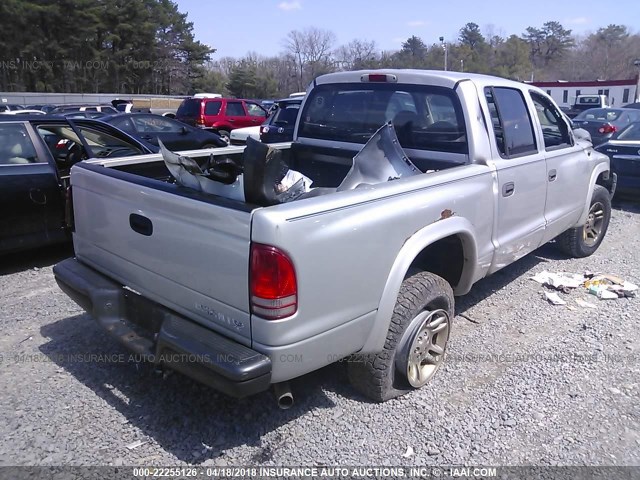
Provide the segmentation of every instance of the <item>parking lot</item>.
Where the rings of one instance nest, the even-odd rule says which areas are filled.
[[[480,283],[458,301],[448,358],[435,379],[423,389],[383,404],[372,404],[355,393],[348,384],[344,364],[335,364],[291,383],[296,404],[289,410],[279,410],[270,392],[242,400],[231,399],[179,375],[163,375],[140,363],[106,334],[56,286],[51,269],[56,262],[72,254],[70,247],[51,248],[1,259],[0,263],[0,465],[174,465],[185,463],[212,465],[407,465],[446,464],[627,465],[640,463],[640,328],[640,298],[602,301],[582,290],[563,295],[569,306],[552,306],[541,297],[543,288],[529,278],[542,270],[611,273],[640,284],[637,261],[640,250],[640,204],[631,202],[615,203],[608,237],[593,257],[567,261],[549,244]],[[579,307],[576,298],[597,304],[597,309]]]

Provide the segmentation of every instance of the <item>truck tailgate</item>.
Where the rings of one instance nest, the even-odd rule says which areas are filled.
[[[77,259],[146,297],[249,346],[251,339],[248,291],[248,273],[250,244],[251,210],[241,204],[234,207],[226,203],[218,204],[214,198],[187,193],[180,187],[99,166],[75,165],[71,177],[75,220],[74,245]]]

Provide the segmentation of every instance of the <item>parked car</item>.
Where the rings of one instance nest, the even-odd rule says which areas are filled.
[[[248,138],[252,138],[256,140],[260,140],[260,132],[261,126],[253,126],[249,127],[246,127],[235,129],[230,132],[230,145],[245,145]]]
[[[268,114],[265,109],[255,102],[241,99],[223,98],[190,98],[183,100],[176,114],[176,119],[190,125],[204,129],[210,129],[216,132],[229,144],[230,138],[230,132],[237,128],[262,125]]]
[[[585,129],[590,133],[593,145],[597,146],[605,142],[611,138],[614,133],[633,122],[640,121],[640,110],[619,108],[595,108],[586,110],[573,118],[573,122],[576,127]]]
[[[287,142],[292,141],[296,120],[304,97],[296,96],[279,100],[275,102],[276,107],[273,112],[260,128],[260,140],[265,143]]]
[[[624,105],[623,108],[629,108],[636,109],[640,109],[640,102],[634,102],[636,103],[627,104],[629,105]]]
[[[82,112],[100,112],[112,114],[119,113],[113,106],[109,105],[59,105],[49,111],[49,114],[57,114],[73,112],[79,111]]]
[[[573,118],[588,109],[597,108],[608,108],[610,107],[607,95],[597,94],[585,94],[583,95],[578,95],[575,99],[574,104],[567,110],[565,112],[569,118]]]
[[[617,174],[617,187],[616,191],[622,194],[640,195],[640,122],[635,122],[625,127],[613,135],[610,140],[595,149],[609,156],[611,164],[611,170]]]
[[[65,224],[65,197],[71,165],[91,157],[107,158],[153,153],[157,149],[138,140],[110,125],[92,119],[69,119],[64,117],[43,115],[31,116],[18,116],[0,115],[0,203],[2,207],[0,235],[0,254],[36,247],[68,240],[70,236]]]
[[[154,114],[138,113],[120,114],[106,116],[100,119],[138,138],[157,146],[159,138],[167,148],[178,150],[225,147],[227,143],[218,134],[208,130],[199,129],[183,123],[177,120]]]
[[[0,103],[0,112],[5,112],[15,110],[24,110],[25,108],[23,105],[13,104]]]
[[[73,111],[69,112],[61,113],[55,115],[60,115],[69,118],[100,118],[105,116],[109,114],[104,112],[92,111]]]
[[[39,110],[48,113],[56,107],[55,105],[45,104],[38,104],[34,105],[29,105],[24,108],[28,109],[33,110]]]
[[[0,114],[5,115],[44,115],[45,113],[44,111],[31,109],[23,109],[19,110],[9,110],[2,112],[0,112]]]

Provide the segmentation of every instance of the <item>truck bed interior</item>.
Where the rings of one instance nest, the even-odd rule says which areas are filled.
[[[345,149],[331,148],[322,148],[293,143],[290,149],[283,149],[282,153],[284,161],[290,169],[302,173],[313,181],[312,187],[336,188],[344,179],[352,166],[353,158],[358,152]],[[167,184],[174,184],[175,180],[162,160],[145,162],[127,163],[111,167],[111,169],[132,174]],[[409,158],[421,172],[431,172],[459,166],[464,163],[420,158]],[[200,166],[204,165],[209,157],[208,153],[201,156],[191,155],[191,158],[197,161]],[[244,160],[242,153],[235,153],[224,156],[242,164]]]

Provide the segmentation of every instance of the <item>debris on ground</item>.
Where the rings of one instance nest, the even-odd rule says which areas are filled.
[[[571,291],[580,287],[586,288],[587,292],[598,297],[599,299],[604,300],[635,297],[638,286],[617,276],[609,274],[596,274],[589,272],[582,274],[577,274],[562,272],[553,272],[543,271],[530,278],[545,287],[568,295]],[[565,301],[561,299],[559,295],[552,293],[544,292],[544,296],[546,300],[555,305],[566,305]],[[577,304],[585,308],[596,308],[596,306],[587,302],[575,300]]]
[[[149,442],[147,441],[138,440],[126,445],[126,449],[133,450]]]
[[[562,300],[557,293],[542,292],[546,300],[550,303],[554,305],[566,305],[566,301]]]
[[[580,299],[577,299],[575,300],[577,305],[584,308],[597,309],[597,305],[594,304]]]

